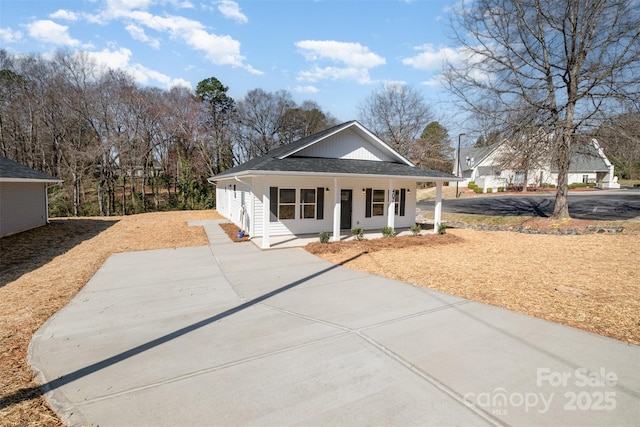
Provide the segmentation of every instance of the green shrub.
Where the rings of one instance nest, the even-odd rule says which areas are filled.
[[[446,232],[447,227],[445,223],[440,223],[438,226],[438,234],[445,234]]]
[[[475,193],[480,194],[483,192],[483,189],[479,187],[476,186],[473,190]]]
[[[395,231],[392,227],[386,226],[381,229],[382,236],[388,238],[397,236]]]
[[[319,233],[319,237],[320,243],[329,243],[330,237],[331,236],[330,232],[326,231],[323,231]]]
[[[470,181],[468,184],[468,188],[473,189],[473,187],[476,187],[476,185],[474,181]]]
[[[410,227],[410,231],[413,233],[411,234],[415,236],[419,235],[422,229],[420,225],[418,224],[414,224]]]
[[[503,187],[498,187],[497,190],[497,192],[504,192],[505,190],[505,188]]]
[[[491,193],[493,192],[493,188],[489,187],[489,189],[488,187],[486,191],[487,193]]]
[[[364,232],[363,228],[357,227],[359,228],[354,228],[351,230],[353,237],[354,235],[355,240],[360,241],[364,239]]]

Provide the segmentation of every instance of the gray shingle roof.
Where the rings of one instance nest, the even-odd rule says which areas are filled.
[[[570,161],[569,172],[608,172],[609,169],[603,158],[599,154],[597,149],[591,144],[576,146],[572,153]]]
[[[413,177],[420,179],[456,179],[453,175],[437,171],[423,169],[398,162],[373,161],[349,159],[306,157],[301,157],[291,154],[331,134],[351,126],[356,121],[349,121],[272,150],[262,156],[248,161],[211,178],[214,181],[224,178],[228,178],[240,173],[259,172],[302,172],[324,174],[344,174]]]
[[[475,147],[461,148],[460,152],[461,166],[461,170],[466,171],[471,170],[472,168],[483,160],[497,148],[500,146],[500,143],[496,143],[489,146],[479,147]],[[466,160],[467,157],[474,160],[472,164],[467,165]]]
[[[60,182],[61,180],[42,172],[38,171],[26,166],[4,157],[0,157],[0,179],[13,181],[28,180]]]

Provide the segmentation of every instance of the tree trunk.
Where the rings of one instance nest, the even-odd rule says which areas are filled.
[[[561,135],[557,147],[557,155],[558,179],[554,211],[552,217],[558,219],[570,218],[568,204],[568,174],[570,162],[570,140],[568,136]]]

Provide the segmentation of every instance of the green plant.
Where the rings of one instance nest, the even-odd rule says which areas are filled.
[[[354,228],[351,230],[353,237],[354,235],[355,240],[360,241],[364,239],[364,232],[363,228],[357,227],[358,228]]]
[[[329,243],[330,237],[331,236],[330,232],[326,231],[323,231],[319,233],[319,237],[320,243]]]
[[[503,187],[498,187],[497,190],[497,192],[504,192],[505,190],[505,188]]]
[[[489,187],[489,189],[488,187],[486,191],[487,193],[491,193],[493,192],[493,188]]]
[[[386,226],[381,229],[382,236],[388,238],[397,236],[395,230],[391,227],[390,226]]]
[[[479,187],[477,187],[477,186],[473,188],[473,191],[478,194],[481,194],[483,191],[483,189]]]
[[[445,223],[440,223],[438,226],[438,234],[445,234],[446,232],[447,227]]]
[[[475,186],[476,188],[476,185],[474,181],[470,181],[468,184],[468,188],[473,189]]]
[[[414,224],[410,227],[410,231],[412,232],[412,235],[416,236],[420,234],[422,228],[421,227],[419,224]]]

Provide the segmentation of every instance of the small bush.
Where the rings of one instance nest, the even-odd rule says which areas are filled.
[[[476,186],[473,190],[475,193],[480,194],[483,192],[483,189],[479,187]]]
[[[421,227],[419,224],[415,224],[410,227],[410,231],[411,231],[413,236],[416,236],[420,234],[422,228]]]
[[[487,193],[491,193],[493,192],[493,188],[489,187],[489,189],[488,187],[486,191]]]
[[[397,236],[395,231],[392,227],[386,226],[381,229],[382,236],[388,238]]]
[[[476,185],[474,181],[470,181],[468,184],[468,188],[473,189],[473,187],[476,187]]]
[[[440,223],[438,226],[438,234],[446,234],[446,231],[447,227],[445,223]]]
[[[357,227],[359,228],[354,228],[351,230],[353,237],[354,235],[355,240],[360,241],[364,239],[364,232],[363,228]]]
[[[319,233],[319,239],[320,243],[329,243],[330,237],[331,236],[330,232],[326,231],[323,231]]]
[[[497,190],[497,192],[504,192],[505,190],[505,188],[503,187],[498,187]]]

